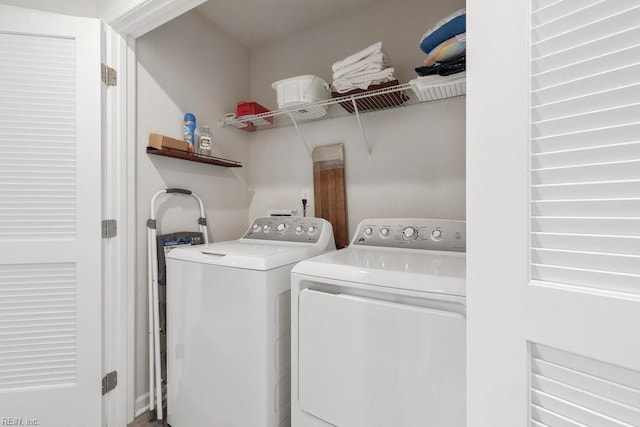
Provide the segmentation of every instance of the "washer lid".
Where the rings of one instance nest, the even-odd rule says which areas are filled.
[[[199,263],[262,271],[270,270],[282,266],[292,264],[304,259],[320,254],[324,248],[310,243],[278,242],[264,241],[260,242],[241,240],[212,243],[205,246],[179,247],[173,249],[167,254],[167,258]]]
[[[462,296],[466,296],[466,254],[453,252],[373,247],[351,246],[345,249],[320,255],[300,262],[293,268],[292,273],[370,285]]]

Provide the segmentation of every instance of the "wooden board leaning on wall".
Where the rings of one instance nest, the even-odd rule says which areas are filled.
[[[333,227],[335,242],[338,249],[346,247],[348,243],[346,200],[344,147],[342,143],[330,145],[315,147],[312,154],[313,165],[315,215],[329,221]]]

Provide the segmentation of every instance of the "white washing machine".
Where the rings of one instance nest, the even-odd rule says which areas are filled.
[[[292,269],[292,422],[293,427],[465,427],[465,223],[461,221],[422,219],[372,219],[361,222],[350,247],[302,261]]]
[[[301,260],[335,248],[332,225],[323,219],[268,217],[256,219],[243,237],[239,240],[173,249],[167,256],[167,276],[168,422],[173,427],[273,427],[290,425],[290,271],[294,264]]]

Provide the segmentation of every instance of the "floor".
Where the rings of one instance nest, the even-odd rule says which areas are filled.
[[[127,426],[130,427],[155,427],[155,421],[151,422],[147,421],[148,413],[144,413],[138,417],[131,423]]]

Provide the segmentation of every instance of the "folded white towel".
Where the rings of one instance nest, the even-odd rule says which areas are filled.
[[[360,83],[356,84],[342,84],[334,85],[334,90],[337,92],[342,94],[347,93],[355,89],[360,89],[365,90],[372,85],[376,85],[387,82],[392,81],[397,79],[393,76],[389,76],[391,77],[386,77],[378,79],[375,79]]]
[[[373,54],[382,53],[382,42],[378,42],[340,61],[335,62],[332,66],[332,71],[335,72],[342,68],[355,63]]]
[[[390,65],[388,57],[383,53],[376,53],[378,54],[371,55],[353,64],[341,68],[332,74],[334,80],[362,71],[372,71],[374,72],[382,70]]]
[[[344,77],[340,79],[336,79],[334,82],[342,83],[343,82],[348,82],[357,83],[371,79],[375,79],[380,78],[387,76],[395,76],[395,70],[393,67],[389,67],[382,70],[375,72],[364,72],[356,73],[352,76],[348,78]]]
[[[394,80],[396,80],[395,71],[393,67],[390,67],[378,72],[370,73],[372,72],[365,73],[349,78],[344,78],[338,79],[333,82],[333,86],[336,91],[340,93],[344,93],[354,89],[366,89],[373,84],[378,84]]]

